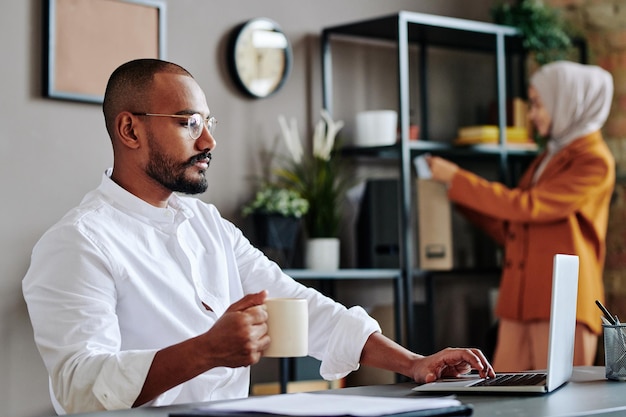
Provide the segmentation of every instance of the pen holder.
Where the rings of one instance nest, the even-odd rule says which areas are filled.
[[[605,366],[606,378],[610,380],[626,381],[626,324],[611,325],[603,324],[605,358]]]

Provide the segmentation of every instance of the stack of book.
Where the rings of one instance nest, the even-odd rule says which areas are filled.
[[[498,143],[499,139],[499,127],[495,125],[478,125],[474,126],[469,126],[458,128],[458,137],[455,144],[461,145],[465,145],[487,143]],[[527,143],[531,142],[526,128],[522,127],[507,127],[505,136],[507,143]]]
[[[527,103],[520,98],[514,98],[507,103],[507,120],[511,124],[506,127],[505,138],[507,146],[511,147],[535,149],[537,144],[530,138],[531,127],[527,115]],[[487,124],[483,125],[465,126],[458,129],[458,135],[455,144],[458,145],[499,144],[500,132],[499,127],[495,124]],[[489,120],[496,120],[495,114]]]

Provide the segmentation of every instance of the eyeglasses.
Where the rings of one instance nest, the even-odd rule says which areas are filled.
[[[206,126],[210,134],[213,135],[217,121],[212,115],[205,119],[198,113],[196,113],[189,115],[173,115],[165,114],[143,113],[132,113],[133,115],[140,116],[148,116],[165,117],[186,119],[188,132],[191,139],[194,140],[198,139],[202,135],[203,126]]]

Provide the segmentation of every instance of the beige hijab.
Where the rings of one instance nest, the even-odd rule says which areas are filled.
[[[536,181],[553,155],[576,139],[601,129],[607,119],[611,106],[613,94],[613,80],[611,74],[597,66],[587,65],[566,61],[558,61],[542,66],[531,78],[530,83],[537,91],[546,109],[552,118],[550,138],[547,144],[547,153],[535,173],[532,181]]]

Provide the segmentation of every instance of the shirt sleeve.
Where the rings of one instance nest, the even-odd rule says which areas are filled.
[[[116,313],[116,292],[109,264],[101,251],[84,235],[72,227],[57,227],[46,233],[34,248],[29,269],[23,281],[23,291],[31,319],[35,340],[49,374],[53,393],[60,406],[68,413],[131,407],[140,391],[156,351],[150,350],[120,352],[121,344],[120,330]]]
[[[259,250],[253,247],[234,225],[232,230],[242,283],[246,293],[252,293],[267,289],[270,297],[293,297],[308,299],[309,321],[309,355],[321,361],[320,373],[326,379],[332,380],[341,378],[358,369],[361,353],[367,340],[372,333],[381,331],[379,324],[360,307],[347,308],[311,288],[305,286],[283,273],[278,265],[270,260]]]
[[[322,363],[320,369],[320,373],[325,380],[334,380],[342,378],[359,368],[360,359],[361,353],[366,342],[370,335],[375,332],[381,332],[380,327],[376,321],[367,314],[363,308],[356,306],[351,308],[339,317],[338,321],[333,327],[326,343],[326,351],[322,359]]]

